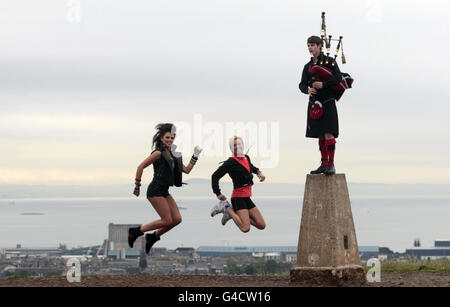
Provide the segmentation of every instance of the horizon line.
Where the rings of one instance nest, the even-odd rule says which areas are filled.
[[[71,187],[102,187],[132,185],[132,183],[122,183],[100,184],[101,185],[93,184],[56,184],[47,183],[49,184],[35,183],[8,183],[0,182],[0,185],[23,186],[34,186]],[[362,181],[347,181],[348,184],[367,184],[390,185],[439,185],[441,186],[450,185],[450,183],[440,183],[418,182],[398,182],[394,183],[384,182],[376,182],[370,181],[366,182]],[[265,185],[281,185],[285,184],[294,185],[304,185],[304,183],[286,182],[264,182]],[[210,181],[210,178],[190,178],[190,179],[183,180],[187,182],[195,180]],[[232,183],[232,181],[226,178],[221,182],[226,183]]]

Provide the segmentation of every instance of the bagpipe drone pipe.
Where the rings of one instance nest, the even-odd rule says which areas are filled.
[[[325,63],[320,63],[311,67],[310,68],[310,72],[314,77],[315,81],[326,81],[331,78],[332,74],[332,68],[327,67],[336,65],[336,59],[338,55],[339,51],[342,51],[342,63],[346,65],[346,59],[344,54],[343,45],[343,36],[339,36],[339,39],[333,39],[331,35],[327,35],[326,29],[325,12],[322,12],[321,19],[322,19],[321,30],[321,38],[325,45],[327,52],[327,57]],[[348,73],[341,73],[343,79],[337,84],[330,87],[335,90],[337,93],[336,100],[339,101],[345,91],[346,90],[351,88],[354,80]],[[338,42],[335,55],[333,59],[330,64],[328,58],[330,54],[331,45],[331,41],[336,41]],[[322,46],[323,49],[323,43]]]

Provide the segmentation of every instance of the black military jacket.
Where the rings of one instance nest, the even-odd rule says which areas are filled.
[[[332,64],[334,61],[334,59],[325,55],[321,53],[318,58],[318,64],[323,63],[321,66],[331,69],[333,75],[327,80],[323,82],[323,88],[316,90],[319,92],[317,94],[311,97],[314,101],[319,100],[317,101],[323,102],[336,97],[338,92],[330,87],[337,84],[342,80],[342,75],[336,61],[334,67]],[[314,64],[313,59],[312,59],[303,67],[302,78],[298,88],[304,93],[308,95],[308,88],[312,87],[312,75],[309,70]],[[328,64],[325,64],[327,59],[328,59]]]
[[[248,160],[250,168],[250,172],[241,164],[233,158],[231,157],[227,160],[213,173],[211,178],[213,191],[216,195],[220,195],[221,193],[219,186],[219,181],[224,175],[228,173],[232,180],[234,189],[250,185],[253,185],[253,175],[252,173],[256,174],[260,171],[252,164],[248,155],[244,155]]]

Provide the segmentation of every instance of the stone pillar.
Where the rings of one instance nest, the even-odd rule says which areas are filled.
[[[360,262],[355,230],[351,210],[350,201],[345,174],[338,174],[329,176],[321,174],[322,175],[307,175],[305,187],[299,238],[296,267],[291,270],[290,275],[291,282],[299,283],[305,285],[359,285],[366,282],[365,274]]]

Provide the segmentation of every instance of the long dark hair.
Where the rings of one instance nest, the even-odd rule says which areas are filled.
[[[152,149],[156,149],[164,147],[163,146],[161,139],[167,132],[175,134],[176,132],[176,126],[171,123],[161,123],[157,125],[156,124],[155,129],[157,129],[157,133],[153,136],[152,145]]]

